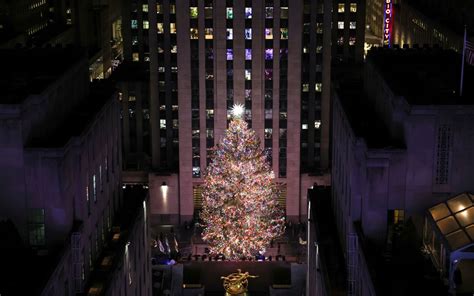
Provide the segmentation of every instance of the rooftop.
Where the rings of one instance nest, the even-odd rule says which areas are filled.
[[[56,148],[63,147],[72,137],[81,135],[83,133],[87,126],[91,124],[94,118],[108,101],[109,101],[116,90],[113,83],[108,80],[98,80],[100,81],[95,81],[91,84],[90,93],[87,99],[83,100],[80,105],[72,109],[70,113],[65,116],[63,122],[57,122],[56,126],[52,133],[48,134],[47,137],[35,138],[30,141],[27,146],[29,147],[44,148]]]
[[[2,89],[2,95],[0,98],[0,104],[19,104],[31,94],[39,94],[66,71],[71,66],[84,57],[84,51],[79,48],[70,46],[65,48],[61,47],[27,48],[20,47],[13,49],[0,49],[2,69],[0,73],[0,89]]]
[[[464,89],[462,98],[459,95],[460,75],[461,65],[461,55],[451,50],[445,50],[436,48],[408,48],[404,49],[396,48],[391,49],[387,48],[376,48],[371,50],[367,56],[367,60],[376,66],[376,67],[395,94],[401,96],[405,97],[409,104],[414,105],[469,105],[474,103],[474,85],[468,81],[474,81],[474,67],[466,64],[464,75]]]
[[[343,71],[338,73],[338,82],[335,87],[338,96],[345,113],[356,136],[363,138],[366,142],[368,148],[405,148],[404,144],[391,137],[388,128],[380,116],[378,115],[363,88],[364,84],[362,78],[360,65],[355,67],[346,67]]]

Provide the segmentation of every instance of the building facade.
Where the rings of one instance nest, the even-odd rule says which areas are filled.
[[[95,264],[103,250],[118,213],[122,211],[122,167],[120,107],[115,88],[106,81],[89,84],[87,60],[83,51],[73,47],[57,48],[2,50],[5,74],[1,76],[1,83],[4,87],[4,95],[1,100],[1,140],[2,192],[0,196],[0,217],[10,225],[13,233],[17,233],[19,238],[14,245],[9,236],[5,236],[6,248],[2,253],[2,266],[9,276],[2,280],[0,291],[7,294],[70,295],[83,292],[86,283],[95,271]],[[147,238],[141,237],[142,249],[148,249]],[[151,275],[143,269],[139,269],[141,279]],[[19,284],[26,279],[31,282],[27,285]]]
[[[356,289],[371,289],[368,282],[364,277],[367,262],[361,261],[359,245],[361,234],[377,246],[384,248],[392,242],[394,230],[409,220],[415,227],[417,236],[421,239],[424,223],[424,216],[427,209],[453,195],[472,190],[472,179],[469,172],[473,159],[470,152],[473,146],[472,127],[474,108],[469,99],[472,95],[472,89],[467,90],[461,98],[456,92],[459,81],[452,78],[460,65],[459,55],[452,51],[437,49],[399,49],[393,50],[380,48],[369,52],[362,79],[342,85],[335,91],[333,105],[333,154],[332,191],[333,207],[341,243],[346,250],[349,278]],[[418,73],[429,73],[429,79]],[[473,75],[471,66],[466,74]],[[446,72],[440,71],[437,67],[442,67]]]
[[[148,63],[150,71],[149,101],[143,110],[128,108],[128,123],[123,122],[124,126],[139,126],[142,122],[149,125],[137,128],[137,135],[123,141],[131,146],[149,145],[151,153],[149,173],[125,172],[125,182],[150,184],[151,206],[154,216],[169,222],[190,219],[200,207],[201,186],[211,150],[220,140],[230,119],[230,109],[235,104],[243,104],[245,108],[245,119],[258,134],[278,181],[284,185],[284,193],[280,200],[289,218],[296,219],[306,215],[306,189],[315,182],[327,184],[329,180],[327,173],[329,165],[329,133],[331,40],[338,37],[340,41],[334,52],[342,58],[344,54],[357,61],[363,42],[356,41],[364,26],[359,14],[366,9],[360,1],[343,2],[336,4],[345,8],[334,17],[343,23],[337,34],[332,34],[331,29],[333,1],[301,1],[274,0],[245,1],[180,0],[154,1],[130,1],[124,11],[124,58],[131,61]],[[123,95],[123,100],[134,106],[135,95]],[[145,113],[150,115],[147,123],[138,117]],[[162,195],[165,183],[167,196]],[[139,134],[148,135],[146,139]],[[136,114],[136,119],[129,115]]]

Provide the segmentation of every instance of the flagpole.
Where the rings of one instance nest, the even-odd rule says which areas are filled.
[[[466,24],[464,30],[463,48],[462,52],[461,69],[460,87],[459,95],[462,96],[463,94],[463,86],[464,70],[464,66],[465,52],[467,36],[467,31]]]

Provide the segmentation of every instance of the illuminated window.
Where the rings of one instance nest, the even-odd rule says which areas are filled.
[[[214,117],[214,110],[212,109],[206,109],[206,118],[209,119],[213,119]]]
[[[273,58],[273,50],[272,48],[268,48],[266,49],[265,50],[265,60],[272,60]]]
[[[354,12],[353,13],[357,12],[357,3],[350,3],[350,12]]]
[[[303,130],[307,130],[308,128],[308,124],[302,124],[302,128]]]
[[[196,166],[193,166],[192,171],[192,177],[195,178],[199,178],[201,176],[201,172],[200,167]]]
[[[322,83],[315,83],[315,91],[317,92],[321,92],[322,90]]]
[[[164,53],[164,49],[160,46],[158,48],[158,53]]]
[[[204,10],[205,8],[204,12],[205,10],[205,18],[208,19],[212,19],[213,17],[213,8],[211,7],[205,7]]]
[[[302,91],[305,92],[309,92],[309,84],[302,84]]]
[[[133,19],[131,21],[131,27],[132,29],[136,29],[138,28],[138,24],[137,20]]]
[[[226,10],[226,18],[229,19],[233,19],[233,8],[231,7],[227,7]]]
[[[280,8],[281,12],[280,17],[282,19],[288,19],[288,7],[282,7]]]
[[[210,139],[214,138],[214,130],[212,129],[206,129],[206,138]]]
[[[315,129],[319,129],[321,125],[321,120],[315,120],[314,123],[314,127]]]
[[[345,9],[345,4],[343,3],[339,3],[338,6],[338,13],[344,13]]]
[[[233,38],[233,29],[229,28],[227,30],[226,28],[227,34],[227,40],[232,40]]]
[[[356,22],[354,21],[352,22],[350,22],[350,29],[356,29]]]
[[[338,29],[344,29],[344,22],[342,21],[338,21]]]
[[[148,4],[142,4],[142,11],[144,12],[148,12]]]
[[[160,119],[160,129],[166,129],[166,119]]]
[[[322,51],[322,46],[317,46],[316,48],[316,52],[319,53],[323,52]]]
[[[173,45],[171,48],[171,53],[177,53],[177,45]]]
[[[271,139],[272,137],[272,128],[265,128],[264,131],[264,138],[267,139]]]
[[[265,39],[273,39],[273,29],[271,28],[265,28]]]
[[[139,61],[139,53],[135,52],[133,53],[132,54],[132,60],[135,61]]]
[[[144,20],[143,23],[143,29],[149,29],[149,21]]]
[[[250,28],[246,28],[245,31],[245,39],[247,40],[251,40],[252,38],[252,29]]]
[[[176,6],[174,4],[170,4],[169,14],[170,13],[171,14],[175,14],[176,12]]]
[[[245,69],[245,80],[251,80],[251,70],[249,69]]]
[[[194,19],[197,18],[198,18],[198,8],[196,7],[190,7],[190,18]]]
[[[170,23],[170,34],[176,34],[176,23]]]
[[[233,60],[233,49],[227,49],[226,52],[226,60]]]
[[[198,138],[199,140],[200,134],[200,130],[192,130],[192,138]]]
[[[205,39],[213,39],[213,28],[205,28]]]
[[[252,49],[245,49],[245,60],[251,60],[252,58]]]
[[[157,14],[158,14],[162,13],[162,5],[161,4],[157,4],[156,6],[157,10]]]
[[[344,41],[344,40],[342,36],[337,39],[337,44],[339,45],[343,45]]]
[[[280,28],[280,39],[288,39],[288,28]]]
[[[190,28],[190,39],[198,39],[198,29],[196,28]]]
[[[158,68],[158,72],[163,73],[165,72],[165,67],[161,67],[163,66],[159,67]]]
[[[351,46],[355,45],[356,41],[356,37],[349,37],[349,45]]]
[[[164,27],[163,23],[157,23],[157,33],[159,34],[163,34],[164,32]]]
[[[132,95],[130,95],[128,99],[129,102],[135,102],[136,100],[136,96]]]
[[[273,14],[274,8],[272,7],[265,7],[265,16],[268,20],[268,18],[273,18]]]
[[[245,18],[247,19],[251,19],[252,17],[252,8],[250,7],[246,7],[245,10]]]

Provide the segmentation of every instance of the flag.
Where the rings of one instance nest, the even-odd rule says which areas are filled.
[[[465,61],[469,64],[474,66],[474,43],[466,40],[465,43]]]

